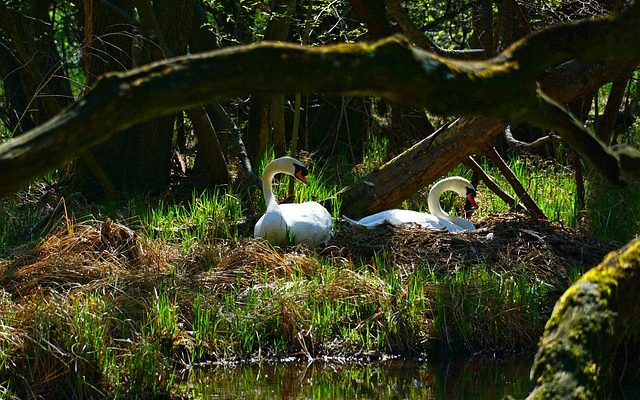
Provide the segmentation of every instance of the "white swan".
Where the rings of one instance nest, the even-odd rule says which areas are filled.
[[[399,209],[393,209],[380,212],[363,218],[358,221],[355,221],[344,216],[343,219],[354,226],[364,228],[372,228],[383,223],[388,223],[395,226],[415,226],[419,225],[425,228],[434,229],[445,229],[450,232],[475,231],[475,227],[471,221],[460,217],[447,214],[440,206],[440,198],[443,193],[450,190],[455,192],[461,196],[466,197],[473,206],[478,207],[475,199],[476,191],[472,184],[467,180],[461,177],[450,177],[442,180],[435,184],[430,191],[428,197],[428,206],[431,214],[409,210]]]
[[[254,237],[261,237],[276,245],[286,245],[290,243],[296,244],[300,243],[315,247],[326,242],[331,237],[332,225],[332,217],[325,207],[316,202],[307,202],[295,204],[278,204],[272,190],[272,180],[277,173],[284,173],[292,176],[306,184],[308,171],[302,163],[294,158],[285,156],[271,161],[264,170],[262,180],[262,188],[267,209],[265,213],[257,222],[254,229]]]

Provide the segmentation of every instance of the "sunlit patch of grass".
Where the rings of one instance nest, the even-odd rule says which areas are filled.
[[[146,233],[150,238],[162,238],[170,242],[180,243],[186,251],[193,244],[201,241],[208,242],[217,237],[226,238],[237,238],[238,234],[236,223],[243,217],[243,211],[241,203],[232,190],[224,191],[214,189],[210,192],[193,193],[191,201],[186,204],[167,204],[161,201],[158,206],[150,209],[146,214],[141,215]]]
[[[354,175],[358,178],[364,177],[364,176],[382,166],[388,157],[389,140],[385,137],[376,135],[369,132],[367,139],[363,144],[363,149],[362,160],[354,169]]]
[[[575,207],[576,201],[576,190],[574,174],[571,170],[551,161],[543,163],[539,160],[530,160],[526,158],[512,158],[508,163],[511,169],[532,198],[550,220],[559,222],[569,227],[576,227],[579,222],[578,214]],[[509,210],[509,206],[483,185],[480,185],[478,199],[480,206],[477,212],[477,216],[484,216],[504,213]],[[497,169],[486,161],[482,167],[500,186],[504,191],[515,197],[515,192]]]

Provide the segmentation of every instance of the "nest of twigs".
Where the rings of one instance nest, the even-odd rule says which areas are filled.
[[[338,230],[330,245],[328,252],[335,256],[367,260],[377,255],[382,255],[395,265],[425,268],[439,272],[452,272],[464,266],[482,264],[492,265],[492,269],[500,268],[505,271],[525,268],[527,274],[534,274],[536,278],[546,281],[566,278],[567,271],[576,266],[589,267],[596,265],[609,252],[621,246],[616,243],[595,239],[555,223],[532,220],[520,215],[509,214],[502,216],[494,216],[483,219],[476,224],[479,229],[475,232],[452,234],[447,232],[420,228],[396,227],[389,225],[382,225],[370,230],[357,230],[347,225]]]
[[[237,243],[222,243],[218,245],[221,251],[218,251],[219,257],[212,269],[199,275],[199,281],[209,291],[223,292],[227,288],[241,286],[245,287],[251,284],[273,279],[291,276],[295,273],[309,276],[319,265],[317,260],[309,256],[307,248],[301,247],[292,248],[285,252],[272,246],[264,240],[244,239]]]

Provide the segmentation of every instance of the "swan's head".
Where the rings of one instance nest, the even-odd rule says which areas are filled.
[[[306,177],[308,175],[309,171],[301,162],[294,158],[286,156],[274,160],[269,163],[266,169],[272,169],[276,172],[284,173],[292,176],[299,180],[305,184],[309,184]]]
[[[467,179],[457,176],[453,177],[445,178],[437,183],[433,188],[434,193],[438,193],[439,194],[449,190],[453,191],[462,197],[465,197],[474,208],[479,208],[475,198],[477,193],[475,187]]]
[[[466,193],[465,197],[474,208],[478,208],[479,207],[475,199],[476,194],[477,194],[475,189],[474,186],[469,183],[469,185],[465,187],[465,191]]]

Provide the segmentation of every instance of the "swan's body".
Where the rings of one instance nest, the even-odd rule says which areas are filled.
[[[293,204],[278,204],[272,190],[272,180],[277,173],[284,173],[292,176],[306,184],[307,169],[296,159],[289,157],[281,157],[270,162],[265,168],[262,179],[262,188],[267,209],[265,213],[257,222],[254,229],[254,237],[261,237],[276,245],[286,245],[290,243],[296,244],[301,243],[314,247],[327,242],[331,235],[333,221],[331,215],[323,206],[316,202],[308,202]]]
[[[435,229],[445,229],[450,232],[474,231],[475,227],[471,221],[460,217],[447,214],[440,206],[440,197],[446,191],[453,191],[466,198],[470,201],[473,206],[477,206],[475,199],[475,189],[468,180],[461,177],[450,177],[442,180],[433,186],[429,193],[428,202],[430,213],[419,212],[410,210],[394,209],[383,211],[363,218],[358,221],[355,221],[343,216],[343,218],[353,226],[365,228],[371,228],[384,223],[388,223],[395,226],[420,226],[424,228]]]

